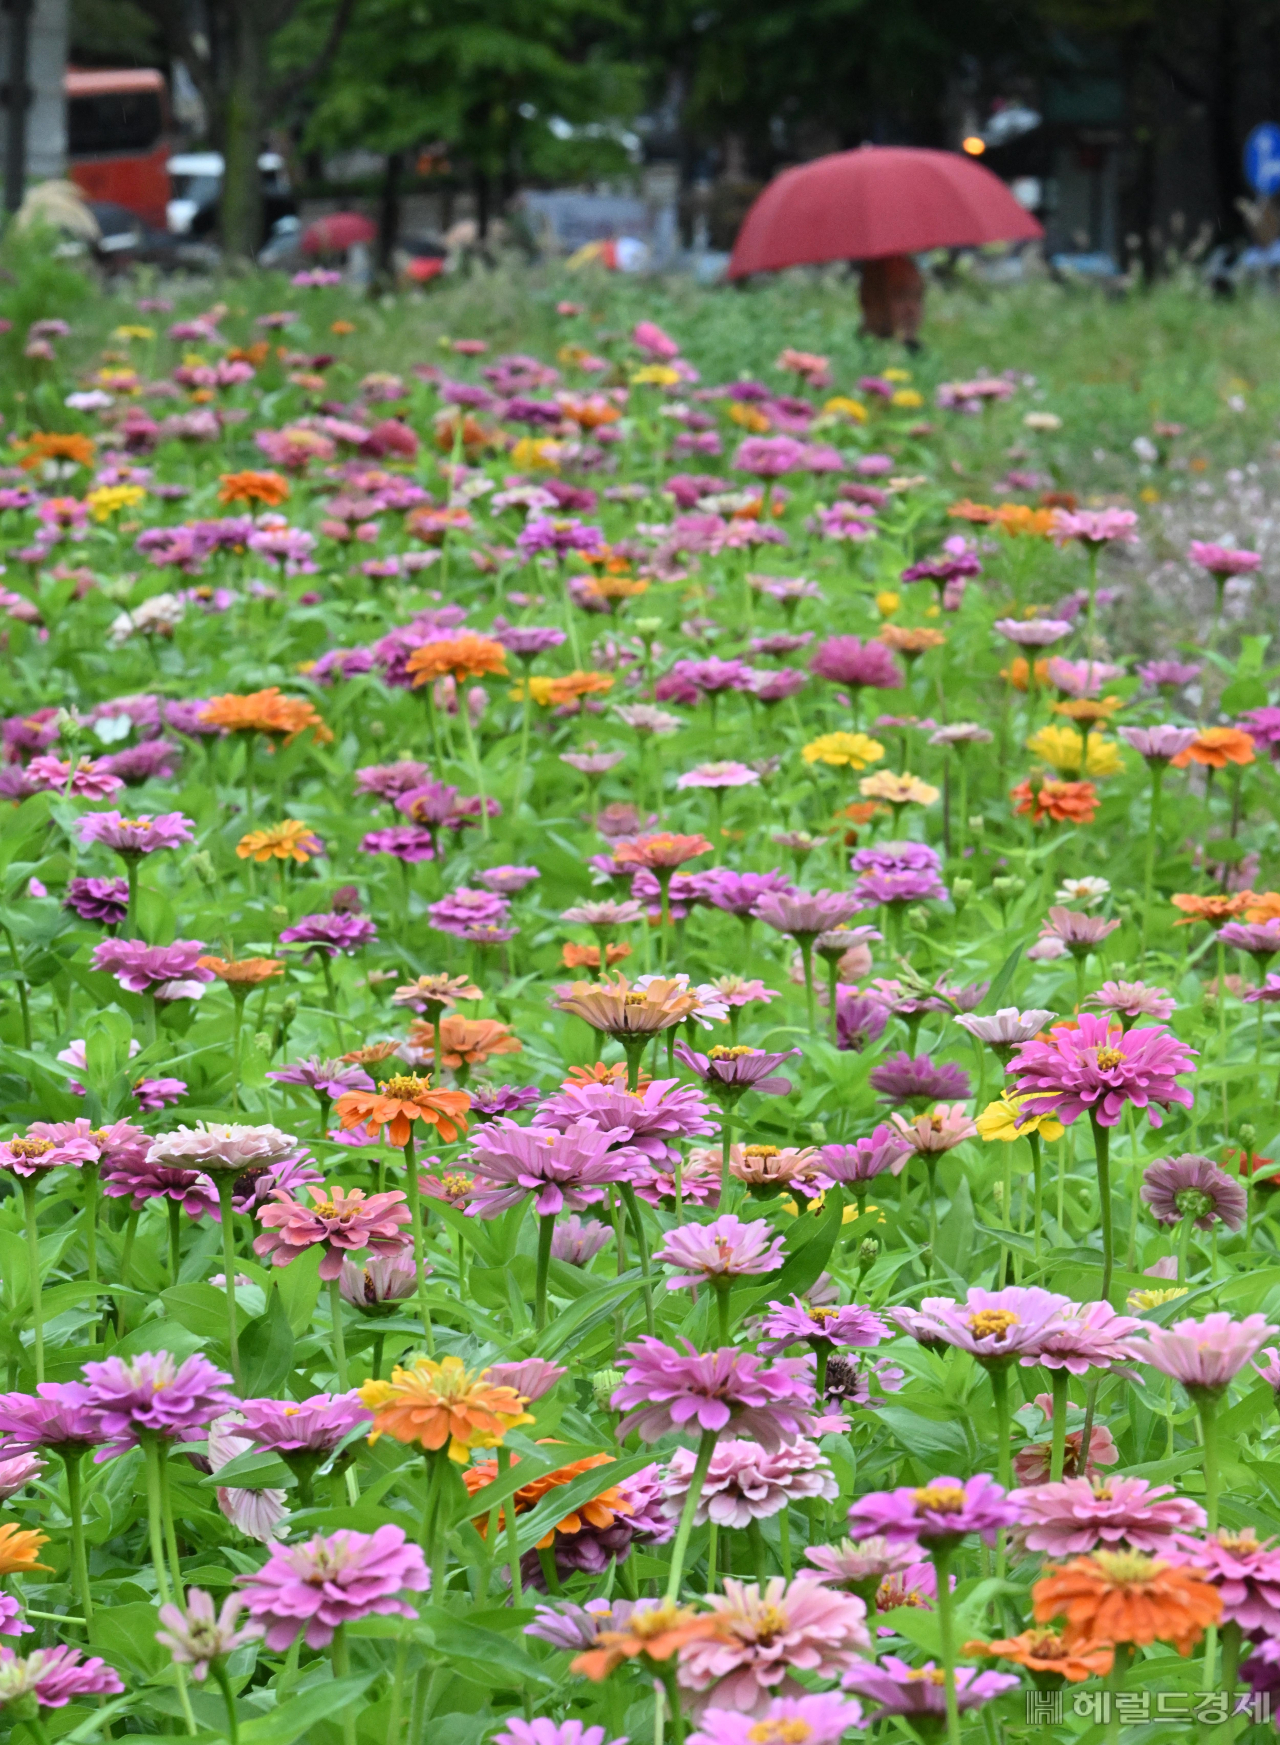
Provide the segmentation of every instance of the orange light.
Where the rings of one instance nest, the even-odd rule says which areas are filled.
[[[962,142],[962,148],[965,153],[975,156],[981,156],[986,151],[986,141],[980,136],[972,135],[964,138]]]

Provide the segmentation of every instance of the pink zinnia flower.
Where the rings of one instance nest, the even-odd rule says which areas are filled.
[[[1171,1017],[1177,1006],[1176,1000],[1163,988],[1149,987],[1142,982],[1107,981],[1087,997],[1084,1004],[1095,1006],[1102,1012],[1121,1020],[1122,1028],[1127,1031],[1138,1017],[1151,1017],[1162,1023]]]
[[[353,1390],[345,1394],[318,1394],[297,1402],[276,1400],[267,1398],[250,1399],[238,1404],[236,1432],[256,1446],[285,1455],[302,1453],[327,1454],[333,1451],[354,1428],[363,1423],[371,1423],[373,1415]]]
[[[15,1453],[11,1444],[5,1444],[0,1450],[0,1501],[8,1500],[42,1475],[46,1468],[46,1462],[35,1452]],[[0,1624],[0,1634],[8,1633],[15,1634],[20,1632],[6,1632]]]
[[[1225,1312],[1215,1312],[1200,1320],[1188,1318],[1166,1328],[1148,1324],[1145,1338],[1135,1337],[1125,1342],[1127,1355],[1182,1383],[1194,1401],[1200,1397],[1217,1399],[1276,1329],[1268,1324],[1266,1315],[1254,1314],[1238,1322]]]
[[[1051,1440],[1045,1439],[1024,1446],[1013,1459],[1013,1472],[1020,1485],[1033,1486],[1047,1482],[1050,1478],[1052,1447]],[[1117,1465],[1120,1455],[1109,1430],[1104,1425],[1096,1424],[1091,1428],[1089,1457],[1084,1475],[1091,1480],[1099,1477],[1099,1467]],[[1063,1472],[1065,1478],[1079,1475],[1083,1428],[1075,1430],[1068,1429],[1065,1441]],[[1053,1402],[1049,1392],[1036,1396],[1035,1403],[1043,1421],[1040,1434],[1046,1438],[1052,1422]]]
[[[177,1442],[198,1440],[217,1416],[239,1405],[230,1388],[233,1379],[196,1352],[179,1364],[169,1352],[160,1350],[141,1353],[127,1362],[116,1356],[82,1366],[87,1386],[84,1404],[96,1417],[105,1444],[95,1455],[95,1463],[102,1463],[137,1447],[144,1433]]]
[[[1046,1329],[1037,1354],[1022,1356],[1023,1367],[1039,1362],[1050,1370],[1065,1369],[1073,1375],[1082,1375],[1091,1367],[1103,1369],[1120,1368],[1127,1355],[1122,1342],[1145,1326],[1139,1318],[1118,1314],[1107,1301],[1094,1301],[1083,1304],[1069,1303]]]
[[[1026,1549],[1060,1559],[1121,1545],[1162,1556],[1177,1532],[1203,1528],[1206,1513],[1198,1504],[1175,1494],[1171,1485],[1152,1486],[1142,1478],[1114,1476],[1092,1481],[1081,1476],[1010,1492],[1010,1499],[1022,1513],[1015,1535],[1017,1542]]]
[[[777,1514],[792,1501],[814,1498],[832,1502],[839,1493],[833,1473],[818,1445],[804,1438],[769,1453],[752,1441],[725,1438],[717,1442],[694,1515],[696,1526],[711,1522],[723,1527],[745,1527],[751,1522]],[[692,1450],[676,1449],[670,1459],[661,1489],[666,1512],[675,1520],[681,1516],[697,1458]]]
[[[69,787],[74,797],[96,800],[109,798],[125,785],[123,780],[104,769],[102,762],[83,758],[73,767],[50,753],[32,758],[26,769],[26,776],[38,791],[63,792]]]
[[[1184,752],[1200,736],[1197,728],[1185,728],[1170,724],[1161,724],[1150,727],[1120,726],[1117,733],[1151,765],[1165,765]]]
[[[977,1136],[978,1129],[967,1113],[963,1102],[952,1104],[939,1103],[931,1113],[921,1113],[909,1121],[901,1113],[895,1112],[890,1117],[892,1124],[914,1152],[922,1154],[941,1153]]]
[[[986,1365],[1003,1365],[1019,1358],[1037,1362],[1040,1350],[1064,1311],[1073,1308],[1070,1298],[1035,1287],[1012,1286],[995,1292],[974,1286],[963,1303],[942,1297],[924,1299],[918,1312],[889,1308],[887,1318],[913,1335],[922,1323],[930,1334],[929,1342],[946,1344],[968,1352]]]
[[[288,1516],[288,1492],[283,1489],[250,1490],[240,1487],[218,1486],[215,1492],[219,1508],[226,1519],[241,1533],[265,1545],[283,1532]],[[241,1427],[238,1412],[219,1417],[209,1428],[207,1441],[209,1465],[214,1475],[236,1458],[253,1450],[254,1442],[237,1433]]]
[[[1041,648],[1049,646],[1072,633],[1073,627],[1069,621],[1054,619],[1024,620],[1003,618],[995,621],[993,628],[1013,643],[1021,647]]]
[[[910,1143],[888,1125],[880,1124],[870,1134],[846,1145],[826,1145],[819,1150],[818,1159],[821,1172],[836,1182],[852,1186],[856,1190],[886,1170],[897,1177],[913,1152]]]
[[[1192,1070],[1195,1053],[1162,1025],[1122,1032],[1111,1027],[1109,1019],[1081,1012],[1077,1028],[1055,1027],[1048,1042],[1030,1041],[1010,1061],[1009,1072],[1018,1075],[1015,1090],[1027,1100],[1024,1106],[1028,1114],[1052,1113],[1068,1125],[1086,1112],[1104,1128],[1118,1125],[1126,1102],[1146,1111],[1152,1127],[1163,1124],[1159,1109],[1177,1103],[1190,1108],[1194,1100],[1191,1092],[1177,1084],[1175,1074]]]
[[[907,1486],[865,1495],[852,1503],[848,1516],[848,1531],[857,1538],[878,1535],[899,1539],[913,1539],[926,1546],[952,1546],[973,1532],[989,1545],[994,1545],[999,1530],[1017,1524],[1019,1512],[1000,1485],[987,1475],[981,1473],[965,1481],[946,1475],[934,1478],[922,1487]]]
[[[509,1717],[503,1724],[507,1730],[494,1735],[495,1745],[605,1745],[605,1728],[599,1725],[587,1726],[580,1720],[574,1718],[559,1723],[547,1717],[535,1717],[528,1721],[518,1717]],[[610,1740],[607,1745],[629,1745],[625,1738]]]
[[[552,1390],[568,1371],[564,1367],[540,1358],[532,1357],[517,1361],[489,1365],[485,1372],[487,1384],[497,1387],[509,1387],[529,1401],[540,1399]]]
[[[475,1197],[466,1215],[491,1218],[520,1203],[529,1194],[535,1194],[534,1209],[538,1216],[552,1216],[564,1209],[578,1210],[605,1197],[605,1185],[630,1180],[644,1167],[644,1157],[624,1144],[615,1150],[613,1142],[630,1137],[625,1131],[602,1131],[590,1120],[573,1121],[561,1132],[539,1127],[524,1128],[508,1118],[486,1123],[475,1135],[470,1162],[475,1171]]]
[[[289,1649],[303,1630],[308,1648],[327,1648],[339,1626],[373,1615],[415,1617],[415,1609],[399,1596],[406,1590],[422,1592],[431,1585],[421,1548],[408,1541],[402,1527],[384,1524],[371,1535],[345,1529],[293,1546],[272,1545],[267,1562],[255,1573],[237,1578],[246,1593],[250,1614],[264,1625],[266,1646],[277,1653]]]
[[[617,1427],[620,1438],[634,1430],[649,1443],[673,1432],[722,1432],[729,1427],[755,1438],[767,1451],[795,1441],[809,1432],[815,1399],[809,1364],[802,1360],[779,1359],[768,1365],[752,1354],[728,1347],[700,1355],[686,1339],[684,1352],[647,1335],[622,1348],[628,1362],[623,1381],[610,1400],[613,1409],[627,1414]]]
[[[858,1540],[845,1539],[837,1546],[810,1547],[806,1553],[807,1559],[820,1572],[818,1577],[824,1584],[856,1589],[906,1571],[918,1556],[918,1548],[913,1541],[877,1536]]]
[[[1141,1197],[1161,1224],[1176,1225],[1185,1217],[1193,1218],[1197,1229],[1210,1230],[1220,1221],[1231,1231],[1239,1230],[1246,1221],[1248,1198],[1244,1186],[1206,1157],[1184,1153],[1176,1157],[1159,1159],[1143,1171]]]
[[[122,988],[133,993],[153,993],[160,1001],[201,997],[204,985],[214,980],[214,972],[199,963],[206,947],[199,941],[176,941],[167,946],[151,946],[136,940],[107,939],[93,949],[91,967],[114,975]]]
[[[382,1255],[372,1254],[363,1264],[344,1257],[339,1280],[339,1290],[344,1299],[363,1311],[377,1314],[390,1312],[393,1304],[416,1295],[418,1287],[418,1273],[411,1245]]]
[[[706,1225],[691,1224],[679,1225],[668,1232],[662,1246],[654,1252],[653,1259],[674,1267],[686,1275],[667,1280],[668,1289],[674,1290],[741,1276],[770,1273],[780,1268],[785,1256],[783,1238],[774,1236],[771,1226],[763,1220],[745,1221],[731,1213],[722,1215]]]
[[[792,1672],[805,1672],[826,1680],[837,1677],[871,1649],[862,1600],[828,1587],[809,1575],[802,1575],[788,1585],[782,1577],[771,1578],[763,1588],[725,1577],[723,1595],[709,1595],[707,1603],[716,1613],[723,1634],[688,1643],[680,1653],[679,1684],[702,1695],[701,1707],[733,1708],[742,1713],[760,1715],[775,1695],[803,1694]]]
[[[1102,510],[1055,511],[1052,536],[1057,544],[1062,545],[1074,539],[1087,546],[1097,547],[1113,542],[1131,543],[1137,540],[1138,517],[1135,512],[1123,509],[1110,508]]]
[[[401,1227],[411,1222],[406,1196],[400,1189],[366,1196],[362,1190],[310,1185],[305,1189],[314,1204],[308,1206],[281,1189],[272,1190],[274,1202],[257,1213],[265,1232],[254,1240],[254,1252],[262,1258],[270,1257],[274,1266],[285,1266],[315,1245],[324,1247],[318,1273],[323,1281],[340,1277],[344,1253],[368,1248],[377,1255],[400,1251],[407,1240]]]
[[[849,1730],[862,1724],[863,1716],[860,1705],[833,1692],[776,1697],[763,1708],[747,1714],[735,1709],[708,1708],[701,1714],[697,1730],[687,1736],[686,1745],[835,1745]]]
[[[144,814],[135,819],[125,818],[117,811],[86,815],[79,823],[80,840],[85,843],[99,842],[129,859],[138,858],[194,840],[194,823],[179,811],[155,816]]]
[[[890,651],[884,644],[874,640],[863,641],[853,634],[831,637],[821,645],[810,662],[810,670],[814,675],[855,691],[865,687],[881,689],[899,689],[906,682]]]
[[[880,1704],[869,1719],[902,1715],[930,1737],[945,1729],[945,1674],[932,1660],[915,1669],[895,1656],[885,1655],[878,1665],[857,1666],[844,1676],[841,1687]],[[962,1715],[1017,1687],[1020,1679],[1013,1675],[958,1666],[955,1672],[957,1706]]]
[[[873,1348],[889,1336],[889,1330],[879,1316],[863,1305],[810,1306],[794,1296],[790,1304],[774,1300],[767,1305],[762,1327],[765,1338],[759,1348],[763,1355],[776,1355],[792,1344],[803,1342],[815,1350],[820,1347]]]
[[[1247,549],[1228,547],[1216,543],[1192,540],[1187,558],[1217,578],[1223,579],[1234,576],[1249,574],[1257,570],[1262,562],[1261,554]]]
[[[193,1586],[187,1590],[185,1610],[172,1602],[159,1608],[158,1620],[165,1628],[156,1633],[156,1640],[169,1650],[175,1663],[190,1666],[194,1680],[201,1682],[206,1678],[211,1662],[223,1660],[237,1649],[261,1638],[263,1631],[257,1624],[238,1625],[238,1620],[247,1603],[243,1595],[235,1594],[224,1599],[221,1609],[216,1612],[211,1595]]]
[[[46,1383],[38,1384],[34,1395],[15,1393],[0,1394],[0,1436],[4,1437],[3,1453],[8,1465],[15,1456],[24,1456],[38,1449],[49,1449],[75,1456],[105,1440],[99,1414],[90,1405],[91,1391],[81,1382]]]
[[[1273,1539],[1259,1541],[1253,1528],[1246,1525],[1237,1534],[1223,1529],[1200,1540],[1180,1536],[1176,1550],[1166,1550],[1160,1554],[1196,1570],[1202,1578],[1218,1589],[1223,1599],[1223,1623],[1236,1623],[1246,1636],[1259,1631],[1273,1638],[1280,1634],[1280,1550]]]
[[[24,1657],[16,1656],[8,1646],[0,1646],[0,1706],[7,1707],[25,1696],[33,1696],[41,1709],[62,1708],[77,1698],[99,1695],[113,1695],[124,1691],[124,1686],[116,1673],[99,1657],[83,1658],[81,1649],[65,1646],[37,1649]]]

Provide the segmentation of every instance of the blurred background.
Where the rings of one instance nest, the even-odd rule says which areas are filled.
[[[1045,227],[1032,252],[1055,269],[1108,281],[1154,277],[1194,258],[1227,287],[1243,263],[1270,269],[1280,227],[1269,193],[1280,181],[1280,134],[1249,137],[1280,114],[1280,0],[806,0],[210,0],[2,0],[0,28],[4,193],[7,209],[33,208],[104,257],[206,269],[228,259],[288,267],[335,260],[352,279],[417,281],[500,256],[595,258],[616,271],[683,271],[715,281],[750,202],[780,169],[867,142],[941,147],[981,158]],[[1014,279],[1027,270],[1027,249],[994,252],[984,270]]]

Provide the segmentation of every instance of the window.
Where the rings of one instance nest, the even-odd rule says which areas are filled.
[[[71,156],[143,152],[153,149],[161,137],[163,122],[160,95],[155,91],[130,91],[71,97],[68,102],[68,148]]]

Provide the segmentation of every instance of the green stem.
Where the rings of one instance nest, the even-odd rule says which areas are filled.
[[[1099,1295],[1100,1300],[1109,1302],[1114,1261],[1111,1192],[1109,1164],[1109,1129],[1100,1124],[1095,1114],[1090,1115],[1094,1140],[1099,1192],[1099,1203],[1103,1250],[1102,1280]]]
[[[1177,1252],[1177,1269],[1174,1283],[1181,1285],[1186,1283],[1189,1269],[1189,1248],[1193,1223],[1193,1216],[1189,1215],[1182,1219],[1179,1232]]]
[[[228,1321],[228,1342],[231,1368],[238,1390],[241,1384],[238,1343],[237,1309],[235,1290],[236,1260],[234,1242],[234,1211],[233,1200],[235,1177],[231,1170],[220,1170],[215,1173],[220,1205],[224,1270],[224,1286],[226,1297]]]
[[[1050,1482],[1057,1483],[1062,1479],[1065,1457],[1065,1444],[1070,1374],[1065,1367],[1051,1371],[1052,1403],[1051,1450],[1050,1461]],[[1082,1477],[1087,1470],[1087,1452],[1083,1450],[1078,1474]]]
[[[503,1509],[507,1543],[513,1608],[519,1608],[522,1603],[522,1586],[518,1545],[518,1529],[516,1512],[512,1500],[508,1499],[507,1506]],[[505,1476],[511,1465],[511,1454],[508,1448],[500,1444],[497,1449],[497,1464],[499,1481]]]
[[[328,1280],[328,1286],[334,1353],[339,1391],[344,1394],[350,1389],[343,1322],[343,1303],[339,1286],[339,1278]]]
[[[90,1315],[96,1317],[98,1296],[97,1227],[99,1199],[99,1163],[85,1162],[81,1170],[81,1178],[85,1185],[83,1218],[86,1252],[87,1288]],[[95,1326],[92,1343],[96,1344],[98,1335]]]
[[[161,1507],[166,1547],[176,1595],[181,1599],[184,1589],[180,1559],[177,1545],[168,1468],[168,1445],[162,1441],[158,1446],[158,1469]]]
[[[182,1208],[180,1202],[167,1198],[166,1203],[168,1222],[169,1252],[169,1263],[171,1282],[174,1286],[179,1282],[180,1260],[180,1243]]]
[[[804,976],[809,1035],[817,1038],[816,1001],[812,962],[813,938],[807,935],[796,936],[801,956]]]
[[[1034,1222],[1033,1235],[1035,1260],[1038,1264],[1042,1257],[1042,1226],[1043,1204],[1042,1159],[1040,1139],[1037,1132],[1032,1132],[1027,1135],[1032,1162],[1034,1189]]]
[[[989,1368],[997,1421],[997,1476],[1000,1484],[1006,1489],[1011,1488],[1010,1416],[1008,1387],[1009,1383],[1007,1367],[1003,1364],[992,1364]]]
[[[619,1191],[625,1204],[637,1248],[641,1273],[647,1332],[652,1337],[655,1332],[654,1309],[648,1242],[633,1184],[624,1181],[618,1184]]]
[[[1139,953],[1140,962],[1145,959],[1149,925],[1152,910],[1154,869],[1164,773],[1167,766],[1164,761],[1150,763],[1151,795],[1145,855],[1143,909]]]
[[[232,1074],[232,1103],[233,1111],[238,1113],[240,1109],[240,1088],[242,1053],[243,1010],[249,989],[232,986],[231,990],[233,999]]]
[[[681,1514],[673,1547],[665,1604],[673,1606],[678,1602],[684,1562],[698,1504],[705,1479],[717,1443],[717,1431],[703,1430],[688,1491]]]
[[[22,1177],[22,1185],[30,1278],[30,1293],[33,1329],[33,1353],[37,1386],[44,1382],[44,1357],[41,1268],[40,1261],[36,1201],[36,1177]]]
[[[141,1438],[144,1454],[147,1494],[149,1542],[158,1595],[162,1604],[170,1604],[172,1598],[165,1566],[161,1477],[161,1449],[158,1439],[150,1433],[144,1433]]]
[[[1218,1400],[1201,1393],[1196,1400],[1202,1429],[1206,1513],[1207,1517],[1207,1531],[1211,1535],[1217,1531],[1219,1494],[1219,1452],[1216,1417]]]
[[[537,1256],[535,1292],[535,1331],[540,1334],[544,1331],[547,1319],[547,1294],[548,1276],[555,1222],[555,1214],[540,1214]]]
[[[459,684],[458,689],[458,707],[463,726],[466,744],[480,801],[480,819],[482,840],[488,841],[490,834],[489,815],[482,766],[475,738],[465,693]]]
[[[83,1499],[81,1465],[84,1450],[75,1448],[75,1444],[64,1444],[59,1451],[62,1456],[66,1473],[68,1497],[68,1510],[71,1526],[72,1548],[72,1564],[77,1596],[89,1638],[93,1635],[93,1612],[83,1525]]]
[[[723,1282],[716,1281],[713,1286],[716,1302],[718,1337],[720,1347],[728,1347],[731,1343],[730,1303],[729,1299],[730,1281],[726,1277]]]
[[[411,1133],[403,1148],[405,1163],[405,1186],[411,1216],[414,1256],[418,1277],[418,1302],[427,1348],[428,1355],[434,1356],[435,1349],[432,1323],[426,1296],[426,1281],[423,1228],[421,1214],[419,1181],[416,1166],[414,1138]]]
[[[214,1659],[210,1669],[223,1697],[227,1723],[228,1738],[231,1745],[238,1745],[239,1737],[239,1729],[235,1698],[226,1670],[224,1662],[220,1659]]]
[[[331,1644],[331,1657],[335,1680],[350,1677],[349,1651],[344,1625],[338,1625]],[[357,1738],[354,1700],[348,1700],[341,1712],[341,1722],[344,1745],[356,1745]]]
[[[931,1551],[937,1582],[936,1605],[939,1626],[940,1654],[943,1664],[947,1733],[948,1745],[961,1745],[961,1736],[955,1677],[956,1658],[954,1604],[950,1581],[950,1547],[935,1545]]]

